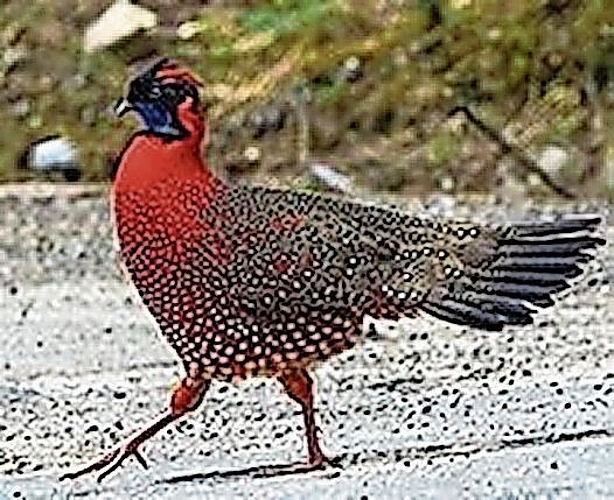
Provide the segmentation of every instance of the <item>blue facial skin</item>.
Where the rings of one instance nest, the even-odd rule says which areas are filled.
[[[150,101],[148,102],[138,102],[132,103],[132,108],[136,111],[146,128],[154,133],[166,136],[180,137],[184,135],[184,131],[178,125],[176,119],[168,109],[160,101]]]

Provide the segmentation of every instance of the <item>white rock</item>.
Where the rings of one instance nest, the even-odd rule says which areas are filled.
[[[25,99],[21,99],[15,103],[9,108],[12,115],[19,118],[23,118],[29,113],[31,108],[29,102]]]
[[[32,170],[41,171],[47,171],[52,169],[73,168],[78,164],[78,152],[76,147],[73,142],[63,137],[56,137],[34,144],[31,148],[29,166]]]
[[[349,58],[345,60],[344,65],[345,69],[348,71],[352,72],[357,71],[360,67],[360,61],[358,57],[354,56],[350,56]]]
[[[451,176],[445,176],[441,178],[440,182],[440,186],[443,191],[448,192],[449,192],[453,190],[455,185],[454,180]]]
[[[542,181],[540,177],[535,173],[529,173],[527,176],[527,184],[532,187],[536,187],[540,185]]]
[[[244,153],[244,157],[251,163],[255,163],[259,161],[261,156],[261,152],[259,148],[255,146],[250,146],[245,149]]]
[[[91,53],[109,46],[121,39],[132,35],[142,29],[150,29],[156,26],[158,22],[158,17],[156,13],[149,9],[133,4],[127,0],[116,0],[105,12],[86,29],[84,39],[84,48],[87,53]]]
[[[178,27],[177,31],[177,35],[180,39],[184,40],[188,40],[192,38],[200,32],[201,28],[200,23],[193,21],[188,21],[183,23]]]
[[[541,153],[538,160],[538,164],[543,170],[551,175],[558,173],[568,160],[569,158],[569,153],[565,150],[559,147],[553,146],[547,146]]]
[[[18,46],[14,47],[9,47],[5,49],[2,58],[5,66],[12,67],[17,64],[23,61],[27,58],[28,54],[27,49],[23,46]]]
[[[320,163],[315,163],[310,166],[310,173],[313,178],[330,188],[343,192],[350,192],[352,189],[352,182],[351,178],[334,170],[326,164]]]

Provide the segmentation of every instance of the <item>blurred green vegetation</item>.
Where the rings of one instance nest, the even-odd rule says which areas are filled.
[[[368,188],[405,191],[444,189],[451,191],[491,191],[506,183],[506,175],[526,183],[530,192],[548,194],[548,189],[538,183],[526,182],[530,174],[521,165],[503,161],[507,153],[460,117],[449,117],[448,112],[457,105],[466,105],[515,146],[537,158],[546,145],[561,147],[571,156],[562,169],[552,174],[556,181],[585,196],[606,195],[608,172],[608,154],[614,146],[614,9],[607,0],[439,0],[382,1],[378,0],[326,0],[221,1],[206,7],[195,1],[176,3],[152,0],[140,3],[159,13],[159,26],[91,55],[82,49],[83,29],[108,6],[108,2],[48,1],[31,4],[8,0],[0,11],[0,103],[3,119],[0,123],[0,181],[27,179],[28,173],[15,168],[15,161],[30,141],[51,134],[66,134],[78,143],[87,180],[107,179],[108,164],[135,126],[130,120],[116,121],[108,108],[122,92],[131,64],[158,55],[175,56],[194,69],[205,82],[204,98],[213,127],[208,155],[218,170],[228,170],[247,176],[292,179],[302,174],[297,147],[309,158],[327,161]],[[263,132],[253,125],[266,109],[276,109],[284,118],[281,124]],[[246,163],[243,152],[249,146],[257,146],[262,153],[258,163]],[[307,144],[299,144],[300,127],[308,125]]]

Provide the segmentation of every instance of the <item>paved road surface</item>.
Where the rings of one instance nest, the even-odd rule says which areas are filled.
[[[607,287],[614,274],[614,255],[611,246],[588,272],[575,294],[564,299],[555,310],[541,314],[535,327],[496,334],[449,327],[427,318],[404,325],[379,325],[382,337],[317,368],[319,418],[325,449],[340,462],[338,467],[304,474],[285,474],[277,467],[301,461],[305,455],[301,417],[298,409],[270,379],[254,379],[239,386],[216,384],[198,411],[150,442],[144,450],[150,466],[146,472],[132,460],[101,486],[90,477],[60,484],[56,476],[107,448],[158,413],[166,403],[170,386],[180,377],[174,356],[157,336],[117,272],[104,202],[98,197],[53,192],[34,198],[4,194],[0,199],[0,498],[55,499],[350,498],[614,498],[614,301]],[[445,199],[428,207],[433,212],[501,218],[509,215],[503,207],[457,204]],[[610,224],[607,237],[612,240],[614,229]]]

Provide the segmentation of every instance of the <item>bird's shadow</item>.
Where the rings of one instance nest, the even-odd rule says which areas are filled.
[[[276,464],[255,466],[233,470],[219,470],[200,473],[180,474],[170,477],[162,478],[156,481],[156,484],[174,484],[190,482],[221,481],[225,479],[239,478],[260,479],[266,479],[284,476],[303,474],[318,471],[323,473],[318,477],[332,479],[340,476],[343,470],[354,465],[380,461],[385,456],[393,456],[398,462],[404,458],[417,458],[434,453],[441,456],[453,455],[457,454],[450,445],[437,445],[431,446],[402,448],[384,451],[380,450],[365,450],[357,452],[346,452],[329,458],[327,463],[317,466],[311,466],[301,462],[285,464]]]
[[[610,437],[614,435],[614,430],[608,429],[592,429],[586,431],[513,438],[487,443],[477,443],[472,441],[435,444],[427,444],[420,446],[401,447],[385,450],[365,450],[341,453],[329,459],[327,463],[315,467],[302,463],[279,464],[256,466],[235,470],[215,471],[187,474],[182,474],[157,480],[157,484],[172,484],[213,480],[217,481],[234,478],[264,479],[297,474],[302,474],[314,471],[322,471],[321,477],[331,479],[340,476],[343,470],[354,465],[378,462],[387,457],[398,463],[402,463],[407,466],[412,462],[427,459],[448,459],[457,457],[466,459],[473,455],[487,451],[496,452],[501,450],[594,438]]]
[[[174,484],[188,482],[214,480],[220,480],[234,478],[264,479],[297,474],[301,474],[309,472],[318,471],[331,471],[323,476],[328,477],[334,477],[340,474],[339,469],[340,467],[341,457],[336,457],[329,460],[327,463],[315,466],[309,465],[302,462],[298,462],[286,464],[278,464],[254,466],[242,469],[235,470],[215,471],[179,475],[157,481],[158,484]]]

